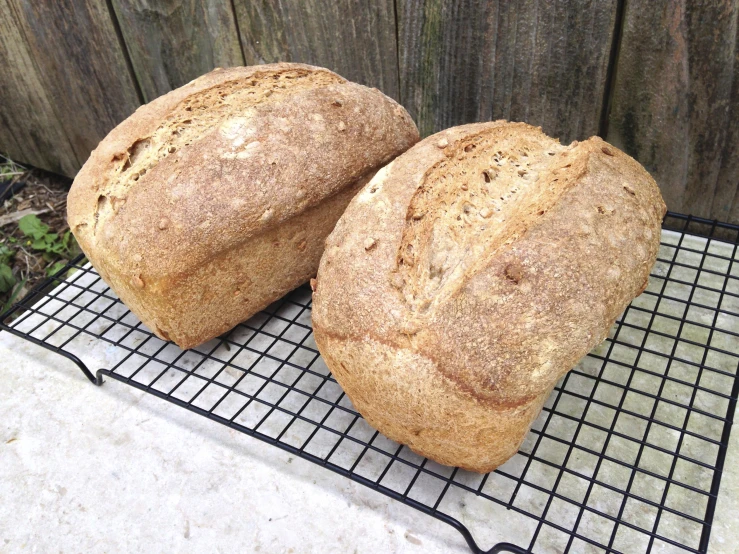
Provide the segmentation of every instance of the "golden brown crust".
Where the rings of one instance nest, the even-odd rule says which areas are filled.
[[[384,433],[439,461],[487,472],[514,453],[555,382],[604,337],[621,310],[643,290],[658,249],[661,220],[666,210],[656,185],[641,165],[597,137],[565,148],[529,125],[495,122],[454,128],[425,139],[386,167],[356,196],[328,239],[316,282],[313,311],[316,342],[338,380],[365,416]],[[359,358],[375,348],[385,351],[370,385],[364,376],[370,365]],[[385,388],[403,392],[396,404],[371,391]],[[476,414],[465,434],[447,419],[466,417]],[[429,440],[419,440],[402,422],[422,426]],[[403,386],[411,375],[427,393],[423,395]],[[486,440],[473,439],[470,430],[477,424]],[[409,354],[414,357],[414,368],[405,368]],[[415,420],[409,409],[424,412]]]
[[[103,140],[75,179],[68,201],[68,221],[82,248],[96,268],[134,312],[161,337],[168,337],[182,346],[192,346],[237,323],[279,297],[315,272],[325,236],[349,198],[345,193],[372,172],[418,140],[417,131],[406,111],[378,91],[348,82],[328,70],[300,64],[275,64],[251,67],[216,70],[140,108]],[[261,294],[245,294],[239,310],[200,310],[198,321],[177,305],[176,295],[185,295],[179,304],[186,305],[206,287],[215,306],[227,302],[232,309],[231,298],[215,299],[220,294],[231,294],[249,278]],[[253,278],[246,266],[262,267],[264,251],[247,245],[280,235],[280,244],[270,254],[296,270],[272,283],[268,274]],[[289,239],[279,229],[298,220],[305,226],[293,234],[320,227],[319,247],[281,251],[281,246]],[[239,266],[238,273],[222,259],[239,251],[231,266]],[[311,259],[312,269],[308,272],[302,261]]]
[[[315,275],[324,247],[325,239],[353,196],[374,174],[370,173],[345,189],[316,206],[226,251],[187,274],[170,283],[168,288],[149,291],[132,288],[123,300],[145,323],[154,322],[153,330],[163,338],[174,341],[182,348],[191,348],[225,332],[270,304]]]

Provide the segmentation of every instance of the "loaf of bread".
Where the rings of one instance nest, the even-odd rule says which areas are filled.
[[[665,206],[655,182],[636,161],[598,138],[565,146],[525,123],[493,122],[456,127],[425,139],[378,172],[350,204],[329,237],[314,285],[312,316],[316,343],[330,370],[366,420],[385,435],[438,462],[480,472],[490,471],[514,455],[557,381],[606,336],[616,318],[645,287],[657,254]]]
[[[370,179],[376,170],[419,140],[417,130],[406,110],[377,90],[354,84],[325,69],[298,64],[279,64],[216,70],[139,108],[98,145],[75,179],[68,200],[68,221],[86,257],[126,305],[158,336],[188,349],[227,331],[315,275],[326,237],[354,194]]]

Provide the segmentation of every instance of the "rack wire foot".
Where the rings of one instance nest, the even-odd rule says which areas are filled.
[[[32,336],[18,331],[12,327],[0,323],[0,330],[8,332],[23,339],[27,340],[46,349],[64,357],[70,360],[76,364],[89,381],[97,386],[101,386],[104,381],[100,370],[97,371],[97,375],[94,375],[85,364],[76,356],[69,352],[54,346]]]

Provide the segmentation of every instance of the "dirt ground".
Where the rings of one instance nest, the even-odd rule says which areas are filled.
[[[29,169],[0,156],[0,194],[10,186],[18,190],[11,190],[0,203],[0,253],[4,253],[0,261],[11,268],[14,283],[10,289],[0,293],[0,311],[9,307],[9,301],[17,302],[59,263],[67,260],[80,252],[72,236],[67,243],[68,248],[61,248],[64,235],[69,229],[66,220],[66,201],[71,179],[36,169]],[[35,228],[44,229],[43,225],[49,226],[43,238],[45,249],[40,249],[40,244],[32,237],[22,231],[18,221],[25,215],[34,215],[44,224]],[[63,252],[49,252],[49,249]]]

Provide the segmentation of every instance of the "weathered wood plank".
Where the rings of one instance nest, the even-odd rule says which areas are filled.
[[[69,175],[76,171],[77,160],[52,106],[53,98],[49,98],[42,82],[15,12],[7,0],[0,0],[0,49],[1,55],[0,102],[0,151],[19,162],[24,162],[48,170]]]
[[[617,10],[617,0],[523,0],[515,2],[475,0],[398,0],[401,98],[425,135],[453,125],[501,118],[523,121],[542,126],[544,131],[566,142],[598,134]]]
[[[247,64],[269,63],[283,61],[310,63],[328,68],[353,81],[378,88],[391,97],[398,99],[398,77],[395,18],[393,0],[377,0],[362,2],[346,0],[234,0],[242,44]]]
[[[722,164],[717,184],[716,192],[712,208],[712,215],[721,220],[739,223],[739,22],[738,20],[734,56],[734,72],[730,106],[727,121],[735,123],[729,125],[722,155]],[[726,212],[726,206],[731,206],[728,216]]]
[[[234,14],[230,0],[111,0],[113,5],[138,83],[147,102],[217,67],[244,65]]]
[[[622,42],[618,60],[609,125],[608,139],[640,161],[653,175],[659,184],[669,209],[725,220],[732,218],[732,208],[739,172],[736,156],[739,140],[736,129],[739,124],[739,105],[737,99],[737,20],[739,5],[735,0],[722,0],[687,2],[680,0],[631,0],[626,3]]]
[[[46,93],[64,133],[68,139],[76,159],[69,161],[76,169],[86,160],[90,152],[111,128],[135,110],[141,102],[110,12],[104,0],[56,0],[52,2],[29,2],[22,0],[5,0],[16,14],[22,34],[37,68],[41,87]],[[21,109],[19,103],[9,109]],[[48,125],[56,125],[55,121],[49,121]],[[65,170],[68,175],[74,174]]]

